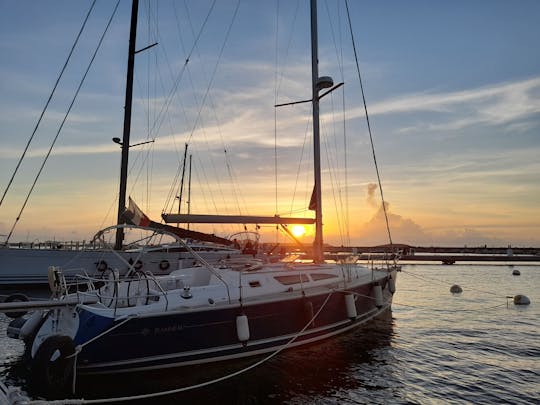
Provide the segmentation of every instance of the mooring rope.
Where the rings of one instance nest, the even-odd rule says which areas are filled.
[[[82,350],[85,346],[100,338],[121,326],[128,322],[128,321],[137,317],[138,315],[134,314],[129,316],[123,320],[119,323],[99,334],[93,338],[82,344],[76,346],[74,353],[66,357],[66,360],[70,358],[75,357],[73,365],[72,393],[75,393],[76,381],[77,374],[76,371],[77,365],[78,355]]]
[[[471,287],[467,287],[467,290],[493,295],[494,297],[501,298],[505,298],[505,303],[487,307],[483,307],[471,309],[457,309],[453,308],[452,311],[480,311],[492,309],[504,306],[508,306],[508,299],[513,298],[512,296],[503,295],[489,291],[479,289]],[[454,285],[454,283],[444,280],[431,277],[418,275],[404,270],[402,268],[401,272],[412,277],[425,281],[432,282],[437,282],[442,285]],[[416,306],[394,302],[397,305],[420,309],[429,309],[426,307]],[[448,312],[448,310],[440,310],[428,308],[433,311]]]
[[[471,308],[461,309],[456,308],[446,309],[438,309],[431,307],[420,306],[407,304],[403,304],[395,301],[393,301],[392,305],[396,305],[416,309],[429,310],[435,312],[442,312],[446,313],[451,312],[474,312],[488,310],[498,308],[503,306],[507,306],[507,303],[494,305],[487,307],[481,307],[470,309]]]
[[[356,296],[370,299],[375,300],[376,298],[374,297],[361,294],[354,291],[348,290],[341,290],[340,292],[346,293],[347,294],[351,294]]]
[[[455,283],[444,280],[442,280],[435,278],[426,276],[422,276],[406,271],[402,269],[401,272],[402,273],[409,275],[416,278],[421,279],[424,281],[434,281],[440,283],[438,284],[450,285],[454,285]],[[500,294],[489,291],[482,290],[470,287],[468,287],[469,290],[474,291],[481,292],[486,294],[490,294],[498,297],[502,296]]]

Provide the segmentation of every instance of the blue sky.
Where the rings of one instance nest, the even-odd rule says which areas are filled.
[[[540,1],[485,1],[350,1],[349,5],[374,137],[394,241],[422,245],[540,245],[540,54],[538,50]],[[311,188],[310,106],[278,108],[274,122],[274,103],[310,98],[308,1],[242,1],[233,22],[235,1],[217,1],[183,75],[178,74],[211,5],[211,1],[179,1],[141,2],[137,49],[157,40],[159,46],[137,56],[132,140],[157,139],[151,146],[131,149],[130,193],[153,219],[171,208],[170,190],[181,161],[184,142],[189,141],[194,164],[192,213],[287,214],[304,215]],[[99,228],[114,222],[120,149],[109,140],[121,134],[130,2],[122,0],[107,36],[12,239],[87,239]],[[342,1],[319,1],[320,30],[320,73],[340,81],[343,69],[346,85],[321,103],[324,150],[331,153],[323,159],[325,186],[325,229],[330,243],[343,243],[343,198],[349,198],[349,233],[351,244],[372,244],[386,242],[380,214],[380,200],[370,185],[376,182]],[[4,189],[29,138],[91,2],[51,1],[1,1],[0,6],[0,137],[0,186]],[[0,212],[0,235],[8,233],[115,3],[98,1],[72,60]],[[347,137],[348,186],[344,184],[343,114]],[[172,100],[166,97],[178,77],[178,83]],[[210,231],[225,234],[233,230],[216,227]]]

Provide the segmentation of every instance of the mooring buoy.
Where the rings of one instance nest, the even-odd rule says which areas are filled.
[[[530,300],[527,296],[520,294],[513,296],[514,305],[528,305],[530,304]]]
[[[462,293],[463,290],[462,289],[459,285],[455,284],[451,286],[450,291],[453,294],[457,294]]]

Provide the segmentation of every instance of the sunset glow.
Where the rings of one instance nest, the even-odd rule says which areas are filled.
[[[291,231],[294,236],[298,238],[304,236],[306,232],[306,230],[304,226],[300,225],[294,225],[293,227],[292,225]]]

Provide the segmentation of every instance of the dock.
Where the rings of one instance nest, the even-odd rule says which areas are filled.
[[[401,262],[432,262],[451,265],[451,264],[468,262],[527,263],[540,264],[540,248],[528,247],[489,247],[485,246],[475,247],[433,247],[414,246],[402,244],[370,246],[362,246],[350,247],[325,245],[325,260],[338,260],[352,254],[358,255],[360,261],[365,261],[397,258]],[[292,253],[300,251],[298,245],[282,245],[287,252]],[[303,251],[306,258],[310,257],[310,247],[306,246]]]
[[[421,255],[418,254],[414,255],[403,255],[398,259],[402,262],[439,262],[443,264],[454,264],[458,262],[517,262],[524,263],[522,262],[540,263],[540,256],[519,256],[515,255],[511,256],[499,255]]]

